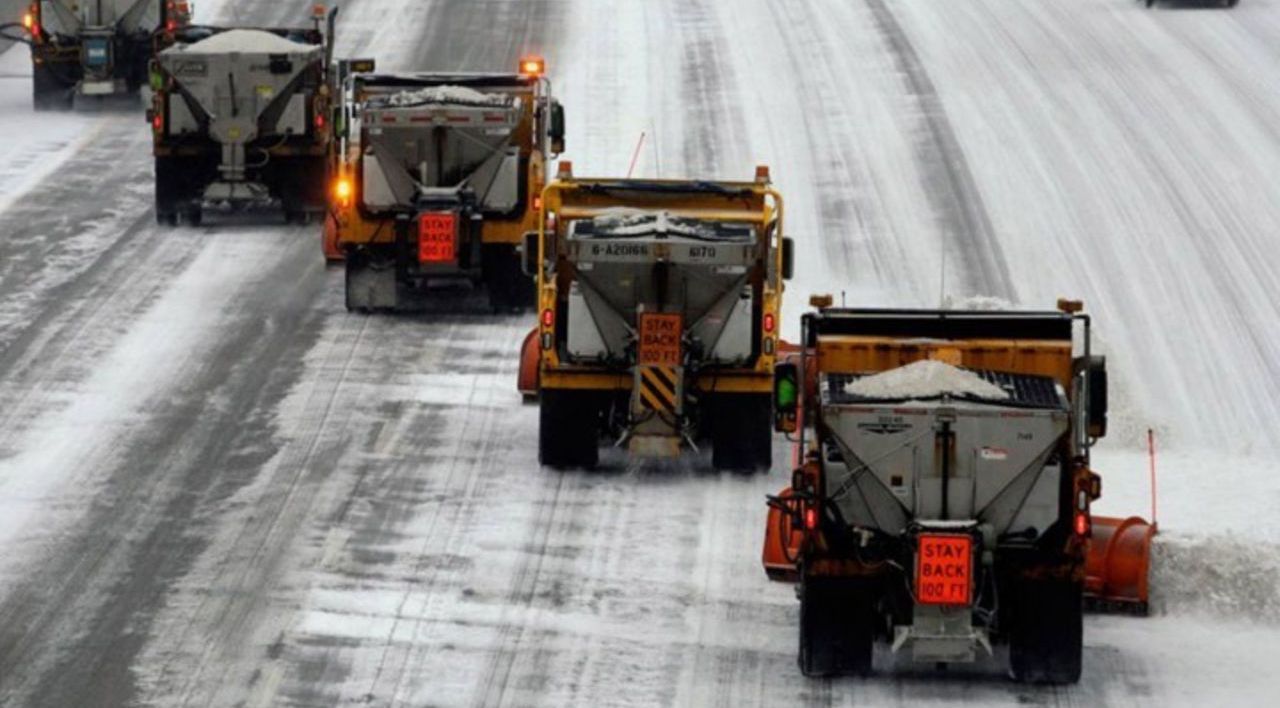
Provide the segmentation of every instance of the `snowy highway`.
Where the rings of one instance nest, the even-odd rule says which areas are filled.
[[[1280,633],[1280,243],[1280,0],[1245,0],[1232,11],[1115,0],[350,0],[341,3],[338,55],[377,57],[381,69],[508,70],[523,53],[543,53],[569,118],[567,154],[578,175],[624,175],[642,134],[639,176],[749,178],[756,164],[770,164],[800,256],[784,309],[792,336],[810,293],[830,292],[854,305],[928,306],[981,297],[1046,308],[1060,295],[1082,298],[1094,316],[1112,371],[1112,432],[1093,459],[1104,480],[1103,514],[1149,514],[1144,433],[1154,427],[1162,447],[1153,617],[1087,617],[1083,680],[1070,688],[1027,687],[1007,681],[999,660],[939,675],[878,655],[873,679],[806,680],[795,666],[798,605],[790,587],[767,582],[759,563],[766,495],[786,484],[788,452],[779,438],[769,475],[713,474],[705,461],[630,467],[615,455],[597,472],[552,472],[536,464],[538,411],[515,391],[517,353],[532,316],[493,316],[474,301],[413,318],[346,313],[341,270],[325,267],[317,228],[228,219],[197,228],[156,226],[149,132],[140,110],[34,114],[25,47],[0,53],[0,706],[372,706],[1179,705],[1268,705],[1275,699]],[[311,3],[298,0],[199,0],[198,21],[252,25],[305,23]]]

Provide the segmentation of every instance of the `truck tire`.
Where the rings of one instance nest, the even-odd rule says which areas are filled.
[[[711,397],[709,416],[705,418],[710,428],[713,464],[714,469],[750,472],[770,469],[772,462],[772,445],[773,429],[772,400],[769,394],[719,394]]]
[[[47,62],[33,65],[33,103],[35,111],[70,110],[74,107],[74,95],[72,88],[63,83]]]
[[[598,464],[599,450],[600,408],[591,392],[543,389],[540,396],[539,462],[543,465],[558,469],[580,468],[591,469]]]
[[[173,158],[157,157],[155,161],[155,204],[157,223],[162,225],[177,226],[179,222],[179,215],[184,206],[182,203],[184,178],[177,163]]]
[[[865,676],[871,673],[875,631],[874,594],[868,581],[846,578],[824,578],[802,575],[800,590],[800,628],[798,662],[800,670],[805,676],[814,677],[845,675]]]
[[[1083,594],[1081,585],[1070,581],[1050,580],[1040,581],[1022,580],[1012,584],[1015,589],[1008,615],[1011,625],[1008,629],[1010,640],[1010,674],[1018,682],[1038,684],[1072,684],[1078,682],[1082,668],[1082,636]]]
[[[533,280],[523,273],[519,257],[515,246],[510,244],[483,244],[482,249],[482,263],[483,277],[492,309],[498,313],[520,312],[533,307],[535,299],[535,286]]]

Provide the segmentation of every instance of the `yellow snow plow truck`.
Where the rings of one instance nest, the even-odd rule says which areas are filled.
[[[555,468],[596,466],[601,442],[625,448],[637,456],[672,457],[709,441],[716,469],[753,470],[770,466],[772,445],[771,390],[782,293],[792,267],[791,241],[783,237],[783,203],[763,166],[751,182],[574,179],[570,164],[562,162],[557,180],[545,190],[539,231],[528,235],[523,249],[526,271],[538,279],[539,323],[526,339],[521,366],[521,391],[540,397],[539,460]]]
[[[522,273],[518,251],[523,234],[536,228],[539,195],[545,185],[545,161],[564,150],[564,112],[552,95],[542,59],[522,59],[517,73],[375,74],[370,60],[340,63],[337,73],[341,106],[335,117],[336,139],[329,152],[330,196],[323,240],[324,254],[329,261],[346,260],[346,308],[361,311],[412,311],[429,304],[429,286],[461,284],[486,287],[494,311],[518,310],[533,304],[533,282]]]
[[[800,602],[799,667],[806,676],[870,672],[874,642],[884,641],[893,653],[927,664],[967,663],[992,654],[993,645],[1008,644],[1011,676],[1023,682],[1075,683],[1081,674],[1083,605],[1086,598],[1090,545],[1105,546],[1112,520],[1091,515],[1091,505],[1101,494],[1101,480],[1090,468],[1090,447],[1106,433],[1107,379],[1104,359],[1090,350],[1091,326],[1078,301],[1060,301],[1058,311],[980,311],[864,310],[831,308],[829,296],[803,318],[801,350],[776,368],[777,426],[798,440],[791,484],[770,501],[762,561],[770,579],[796,583]],[[1150,547],[1135,544],[1131,560],[1144,563]]]

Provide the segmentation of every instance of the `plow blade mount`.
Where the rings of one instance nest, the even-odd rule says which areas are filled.
[[[1156,532],[1155,526],[1138,517],[1119,518],[1109,517],[1093,517],[1092,522],[1092,534],[1086,566],[1085,600],[1090,609],[1105,611],[1119,611],[1145,615],[1149,608],[1149,572],[1152,539]]]
[[[789,514],[771,504],[768,510],[762,560],[765,571],[770,580],[785,582],[796,582],[799,578],[794,560],[798,555],[803,535],[801,531],[792,527],[792,520]],[[782,499],[792,496],[792,491],[789,486],[778,495]]]

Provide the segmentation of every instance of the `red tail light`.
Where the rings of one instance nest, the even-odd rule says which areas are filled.
[[[816,508],[812,507],[805,508],[804,521],[804,525],[807,530],[812,531],[817,528],[818,517]]]
[[[323,131],[325,127],[326,123],[325,117],[323,113],[317,113],[314,120],[316,131]]]
[[[541,317],[541,322],[544,327],[551,327],[553,323],[553,318],[554,316],[552,310],[548,308],[548,309],[543,310]]]
[[[154,131],[157,133],[163,132],[164,124],[163,115],[161,111],[157,110],[152,117],[152,123]]]
[[[774,313],[766,313],[763,318],[763,328],[766,334],[772,334],[776,325],[776,319]]]
[[[1088,515],[1084,513],[1079,513],[1075,514],[1074,527],[1075,534],[1081,537],[1085,537],[1089,535],[1090,527]]]

